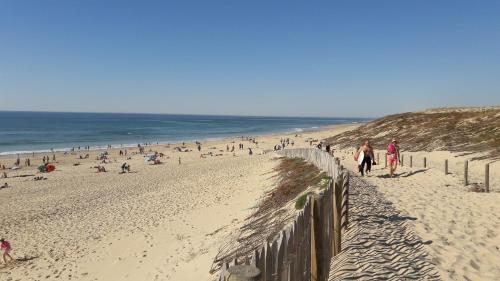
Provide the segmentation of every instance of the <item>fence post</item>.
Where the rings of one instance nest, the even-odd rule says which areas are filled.
[[[446,176],[448,173],[448,159],[446,159],[444,163],[444,172]]]
[[[464,163],[464,185],[467,186],[468,184],[468,161],[467,159]]]
[[[405,155],[401,154],[401,166],[404,166],[404,156]]]
[[[334,216],[334,251],[333,256],[339,254],[341,249],[340,242],[341,244],[341,221],[342,199],[342,184],[340,184],[342,176],[343,171],[339,175],[338,180],[334,184],[334,210],[333,208]]]
[[[313,196],[308,196],[309,204],[309,210],[310,228],[310,237],[311,235],[310,242],[310,256],[311,254],[310,265],[311,268],[310,273],[310,281],[317,281],[317,267],[316,248],[315,217],[314,218],[315,200],[311,197]]]
[[[423,159],[423,164],[424,168],[427,168],[427,160],[425,156]]]
[[[413,163],[412,159],[412,155],[410,155],[410,164],[409,165],[411,169],[412,167],[412,161]]]
[[[489,163],[488,163],[486,164],[485,165],[485,191],[488,192],[490,191],[489,184]]]

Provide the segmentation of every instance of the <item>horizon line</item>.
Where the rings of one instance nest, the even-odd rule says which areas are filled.
[[[151,113],[139,112],[110,112],[94,111],[96,112],[88,111],[59,111],[37,110],[8,110],[0,109],[0,112],[13,112],[36,113],[72,113],[95,114],[125,114],[148,115],[170,115],[193,116],[208,116],[231,117],[263,117],[286,118],[318,118],[355,119],[371,119],[373,120],[381,117],[361,117],[329,116],[291,116],[269,115],[248,115],[226,114],[204,114],[182,113],[159,113],[155,112]]]

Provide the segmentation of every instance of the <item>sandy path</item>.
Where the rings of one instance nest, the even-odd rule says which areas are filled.
[[[350,183],[350,223],[342,241],[342,252],[331,260],[330,281],[353,280],[440,280],[437,270],[430,260],[427,250],[430,241],[423,240],[416,234],[412,225],[407,222],[417,219],[403,215],[372,185],[360,178],[351,174]]]
[[[460,178],[452,174],[445,176],[441,170],[431,169],[400,167],[397,178],[387,178],[388,171],[379,166],[375,166],[373,171],[365,180],[377,186],[379,191],[404,215],[417,218],[410,222],[415,228],[418,235],[425,241],[432,241],[428,248],[432,261],[436,266],[443,280],[500,280],[500,203],[500,193],[496,192],[488,193],[481,193],[469,192],[463,185]],[[352,155],[343,155],[345,165],[354,170],[356,163],[352,160]]]

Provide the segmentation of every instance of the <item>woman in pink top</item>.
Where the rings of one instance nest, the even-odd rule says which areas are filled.
[[[7,264],[7,257],[9,257],[11,261],[15,260],[10,256],[11,247],[9,242],[3,239],[0,239],[0,250],[4,251],[3,252],[3,259],[5,264]]]
[[[387,161],[389,165],[390,172],[390,176],[393,177],[397,167],[399,156],[399,148],[396,139],[392,139],[392,142],[388,145],[387,150]]]

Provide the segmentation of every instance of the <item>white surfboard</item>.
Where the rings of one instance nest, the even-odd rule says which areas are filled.
[[[360,166],[364,158],[364,154],[363,150],[361,150],[358,157],[358,163]]]

